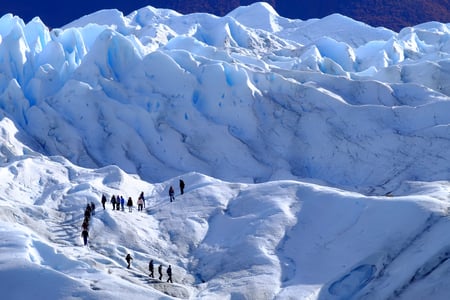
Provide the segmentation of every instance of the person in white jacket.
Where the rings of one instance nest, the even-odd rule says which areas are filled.
[[[138,207],[138,211],[142,211],[143,209],[144,202],[142,198],[139,198],[137,202]]]

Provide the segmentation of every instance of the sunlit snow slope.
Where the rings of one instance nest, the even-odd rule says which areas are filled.
[[[65,28],[49,30],[37,17],[26,25],[18,16],[6,15],[0,18],[0,248],[0,282],[8,287],[5,299],[318,299],[447,299],[450,250],[449,188],[450,166],[450,25],[432,22],[394,32],[383,28],[374,28],[340,15],[303,21],[282,18],[265,2],[238,8],[222,18],[207,14],[182,15],[173,11],[144,7],[127,16],[116,10],[103,10],[70,23]],[[142,190],[147,197],[147,208],[142,212],[119,212],[99,207],[101,194],[137,197]],[[91,200],[97,204],[97,214],[92,218],[89,247],[82,247],[80,236],[84,208]],[[148,260],[174,268],[174,284],[149,279],[147,268]],[[170,203],[166,192],[182,177],[187,183],[186,193]],[[134,256],[133,267],[127,271],[123,257],[129,252]]]

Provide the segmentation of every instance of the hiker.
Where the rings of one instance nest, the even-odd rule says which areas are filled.
[[[184,194],[184,190],[185,184],[183,180],[181,179],[179,180],[180,194],[182,195]]]
[[[88,230],[89,224],[89,220],[85,218],[82,224],[82,229],[84,230]]]
[[[85,212],[88,212],[90,215],[92,211],[92,208],[90,204],[88,203],[86,206]]]
[[[144,202],[142,199],[143,198],[139,198],[137,202],[138,206],[138,211],[142,211],[143,210],[143,206]]]
[[[167,282],[173,283],[172,278],[172,271],[171,266],[170,264],[167,270],[167,273],[168,277]]]
[[[170,186],[169,191],[170,202],[174,201],[175,199],[174,194],[174,190],[172,186]]]
[[[128,262],[127,268],[130,269],[131,263],[131,262],[133,259],[129,253],[128,253],[126,257],[127,264]]]
[[[162,275],[163,277],[162,272],[162,265],[160,264],[158,268],[159,278],[159,280],[162,280]]]
[[[101,201],[104,211],[106,209],[105,206],[105,204],[107,201],[106,197],[103,193]]]
[[[154,266],[152,258],[149,263],[149,272],[150,272],[149,276],[153,278],[154,278]]]
[[[84,246],[86,246],[88,241],[89,234],[87,229],[83,229],[82,234],[81,232],[82,239],[83,237]]]
[[[123,196],[121,196],[117,195],[116,200],[117,198],[117,210],[125,211],[124,210],[124,202],[125,202],[123,198]]]
[[[115,210],[116,204],[116,200],[115,195],[112,195],[111,199],[111,203],[113,208],[113,210]]]
[[[131,197],[129,197],[127,203],[128,209],[129,207],[129,212],[133,212],[132,211],[133,202]]]
[[[90,204],[91,208],[91,214],[94,215],[95,215],[95,206],[94,202],[91,202],[91,206]]]
[[[91,216],[91,211],[89,209],[85,209],[84,216],[84,217],[88,222]]]
[[[139,194],[139,199],[142,199],[143,203],[143,207],[145,208],[145,203],[144,192],[141,192],[140,196]]]

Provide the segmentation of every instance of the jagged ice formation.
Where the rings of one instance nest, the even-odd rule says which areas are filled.
[[[7,14],[0,19],[1,53],[0,105],[7,117],[12,119],[31,139],[25,142],[46,155],[62,155],[80,166],[97,167],[115,164],[130,173],[137,173],[147,180],[158,181],[192,170],[228,180],[236,178],[252,182],[294,178],[313,178],[333,185],[369,192],[386,192],[393,188],[391,178],[430,180],[448,179],[449,153],[448,138],[450,81],[449,68],[450,37],[448,25],[437,23],[422,24],[396,33],[383,28],[373,28],[340,15],[304,21],[281,18],[268,4],[258,3],[247,7],[241,7],[221,18],[207,14],[181,15],[173,11],[144,7],[127,16],[116,10],[101,11],[75,21],[64,28],[49,31],[37,17],[27,24],[17,17]],[[431,174],[423,171],[431,159],[435,165]],[[237,151],[224,152],[223,144],[230,145]],[[208,134],[204,127],[214,127],[214,135]],[[422,121],[413,123],[409,120],[418,116]]]

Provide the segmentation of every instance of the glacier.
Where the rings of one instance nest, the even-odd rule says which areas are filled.
[[[336,13],[321,19],[295,20],[282,17],[269,5],[263,2],[237,8],[223,17],[202,13],[183,15],[171,10],[146,6],[126,15],[117,10],[102,10],[51,30],[37,17],[26,24],[21,18],[8,13],[0,18],[0,150],[2,181],[1,213],[0,278],[13,287],[7,299],[20,299],[34,294],[39,299],[121,299],[176,298],[193,299],[443,299],[450,292],[444,283],[448,276],[449,241],[445,236],[448,229],[450,162],[450,24],[431,22],[405,28],[398,32],[369,26]],[[148,197],[148,208],[140,214],[124,217],[108,208],[94,217],[91,247],[84,249],[78,236],[86,202],[98,202],[102,194],[122,194],[136,197],[142,190]],[[149,280],[144,262],[151,256],[174,267],[175,285]],[[167,189],[182,177],[188,182],[186,195],[177,195],[176,206],[168,204]],[[137,266],[128,271],[121,266],[124,255],[132,250]],[[48,280],[58,285],[49,292],[39,288]],[[19,289],[21,276],[25,277],[29,290]]]
[[[47,155],[61,155],[80,166],[94,168],[115,164],[127,172],[139,174],[144,180],[159,181],[193,170],[224,180],[239,179],[251,182],[285,179],[315,178],[334,186],[370,193],[385,193],[395,188],[390,178],[425,180],[447,180],[446,129],[449,122],[445,113],[449,92],[448,60],[450,45],[447,25],[432,22],[405,29],[398,33],[382,28],[373,28],[340,15],[332,15],[320,20],[291,20],[280,17],[268,4],[261,3],[247,7],[241,7],[222,18],[206,14],[180,15],[173,11],[145,7],[127,16],[115,10],[101,11],[74,21],[61,29],[48,30],[37,17],[26,25],[17,17],[5,14],[0,21],[2,72],[0,87],[1,108],[35,141],[34,149]],[[430,158],[436,162],[432,174],[422,172]],[[411,115],[421,115],[420,123],[410,122]],[[231,153],[220,151],[225,144],[236,150]],[[215,128],[212,135],[202,129],[207,126]],[[436,142],[429,145],[430,137]]]

